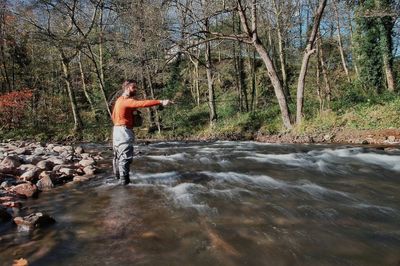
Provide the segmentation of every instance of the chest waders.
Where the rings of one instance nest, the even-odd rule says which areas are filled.
[[[133,152],[134,150],[133,145],[135,138],[134,134],[132,130],[124,126],[114,126],[113,129],[113,171],[117,179],[121,179],[119,183],[126,185],[130,183],[129,175],[130,165],[133,159]]]

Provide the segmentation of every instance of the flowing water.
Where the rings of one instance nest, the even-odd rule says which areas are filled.
[[[39,198],[25,203],[27,212],[44,211],[53,216],[58,222],[53,226],[30,233],[17,233],[15,228],[2,233],[0,241],[0,265],[10,265],[13,259],[24,257],[33,265],[275,265],[400,265],[400,153],[388,152],[370,147],[307,145],[278,145],[241,142],[188,143],[176,142],[140,145],[135,149],[140,152],[131,166],[133,184],[123,187],[108,179],[111,175],[111,169],[101,174],[97,180],[83,184],[57,188],[50,192],[42,193]],[[87,148],[107,151],[105,165],[110,168],[111,150],[109,146],[94,145]]]

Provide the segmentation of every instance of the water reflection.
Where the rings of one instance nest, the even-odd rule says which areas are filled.
[[[125,188],[106,180],[111,171],[102,174],[96,181],[67,188],[60,187],[50,192],[41,194],[40,198],[26,203],[28,209],[45,211],[55,217],[58,222],[55,226],[26,235],[16,235],[13,231],[1,236],[0,262],[10,265],[12,260],[21,257],[27,258],[34,265],[257,265],[397,265],[400,261],[400,194],[399,177],[400,154],[388,153],[373,148],[337,147],[314,145],[269,145],[250,142],[178,143],[160,143],[136,147],[142,154],[136,158],[132,167],[133,184]],[[109,151],[109,147],[97,145],[91,148]],[[109,166],[108,160],[101,163]]]

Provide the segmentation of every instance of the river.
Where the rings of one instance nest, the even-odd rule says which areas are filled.
[[[27,212],[43,211],[53,216],[58,221],[55,225],[29,233],[19,232],[14,228],[0,234],[0,265],[11,265],[13,259],[26,258],[33,265],[260,265],[400,265],[400,154],[370,147],[319,145],[298,145],[266,144],[251,142],[224,142],[202,143],[167,142],[135,146],[137,154],[131,168],[132,185],[124,187],[109,179],[110,175],[111,148],[106,145],[87,145],[87,149],[104,151],[105,161],[99,164],[108,169],[95,180],[87,183],[59,187],[49,192],[41,193],[39,198],[24,203]]]

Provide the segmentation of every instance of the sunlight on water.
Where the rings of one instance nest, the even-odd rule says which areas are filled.
[[[12,260],[21,257],[27,258],[31,265],[320,265],[400,265],[400,154],[388,153],[373,148],[340,146],[262,144],[254,142],[223,142],[209,143],[162,142],[145,146],[139,145],[135,148],[139,153],[131,167],[131,185],[123,187],[110,179],[111,169],[105,171],[96,181],[67,188],[63,187],[40,195],[39,199],[26,202],[26,210],[39,210],[47,212],[56,218],[58,224],[43,230],[37,230],[30,234],[17,234],[15,229],[7,230],[0,238],[0,265],[11,265]],[[111,155],[110,147],[93,144],[94,149],[107,151],[108,160]]]

